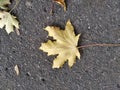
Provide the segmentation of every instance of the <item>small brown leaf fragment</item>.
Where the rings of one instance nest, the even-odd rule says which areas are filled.
[[[64,11],[66,11],[66,7],[65,0],[55,0],[53,1],[59,4],[63,7],[64,7]]]
[[[15,65],[14,69],[16,73],[17,77],[19,74],[19,70],[18,65]]]

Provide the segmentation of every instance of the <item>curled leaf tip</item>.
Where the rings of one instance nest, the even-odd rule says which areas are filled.
[[[66,5],[65,0],[55,0],[53,1],[59,4],[63,7],[64,7],[64,11],[66,11]]]

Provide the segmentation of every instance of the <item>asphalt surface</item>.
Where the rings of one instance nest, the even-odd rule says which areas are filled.
[[[80,50],[81,54],[81,59],[76,61],[73,67],[70,69],[66,63],[62,68],[58,69],[52,69],[52,60],[56,57],[52,56],[48,57],[47,54],[38,49],[42,42],[48,41],[47,32],[42,29],[48,25],[53,25],[61,27],[63,29],[68,19],[70,19],[75,28],[75,33],[77,34],[81,33],[82,35],[79,41],[79,45],[84,45],[94,43],[120,43],[120,0],[66,0],[67,5],[67,9],[66,13],[61,6],[57,4],[52,2],[52,0],[21,0],[17,8],[13,10],[12,14],[17,16],[20,23],[20,31],[21,35],[19,36],[15,33],[11,33],[8,35],[4,29],[0,29],[0,90],[120,90],[120,47],[93,47],[82,49]],[[16,75],[14,68],[15,65],[18,65],[20,72],[19,76]],[[53,14],[50,13],[51,9],[53,9]],[[12,6],[14,4],[14,0],[13,2]]]

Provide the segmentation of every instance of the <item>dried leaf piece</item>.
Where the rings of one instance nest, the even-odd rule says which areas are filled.
[[[20,35],[20,31],[16,28],[15,30],[17,35],[19,36]]]
[[[3,9],[9,9],[4,5],[6,5],[10,4],[10,0],[0,0],[0,8]]]
[[[62,6],[63,8],[64,6],[64,11],[66,11],[66,5],[64,0],[53,0]]]
[[[80,54],[78,49],[77,46],[78,41],[80,34],[76,36],[74,32],[74,29],[70,21],[71,20],[69,20],[66,25],[65,30],[62,30],[58,27],[52,26],[48,26],[44,29],[47,31],[48,31],[50,37],[54,37],[52,38],[56,40],[57,41],[48,40],[48,42],[46,43],[42,43],[41,47],[39,48],[45,52],[48,52],[48,56],[51,55],[58,55],[57,58],[54,59],[52,68],[60,68],[68,59],[68,63],[69,67],[72,67],[75,61],[76,57],[77,56],[80,60]]]
[[[18,65],[15,65],[14,69],[15,69],[16,74],[19,75],[19,70]]]
[[[19,23],[16,19],[16,17],[12,15],[8,12],[7,12],[3,11],[5,12],[0,12],[0,28],[3,28],[5,25],[5,29],[9,35],[10,32],[14,32],[14,27],[18,29],[19,29]]]

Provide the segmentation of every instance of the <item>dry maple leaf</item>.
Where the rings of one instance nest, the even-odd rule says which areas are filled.
[[[66,11],[66,5],[64,0],[53,0],[62,6],[63,8],[64,6],[64,11]]]
[[[2,9],[6,9],[8,8],[4,5],[6,5],[10,4],[10,0],[0,0],[0,8]]]
[[[46,43],[42,43],[41,47],[39,48],[42,50],[46,52],[48,52],[48,56],[51,55],[59,55],[54,59],[53,63],[53,67],[51,68],[60,68],[68,59],[68,63],[69,67],[73,66],[74,63],[76,59],[76,55],[80,60],[80,54],[78,49],[77,46],[78,41],[80,34],[76,36],[74,32],[74,29],[69,19],[68,22],[66,24],[65,30],[62,30],[58,27],[52,26],[48,26],[44,29],[47,31],[48,31],[50,37],[54,37],[52,38],[56,40],[57,41],[48,40],[48,42]]]
[[[5,25],[5,30],[7,31],[8,35],[9,33],[14,31],[14,27],[18,29],[19,29],[19,23],[16,19],[16,17],[12,15],[8,12],[3,11],[5,12],[0,12],[0,28],[3,28]]]

